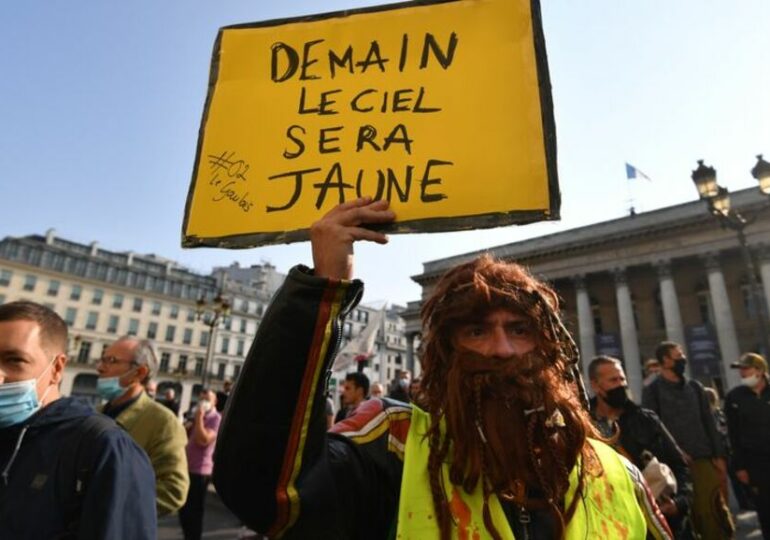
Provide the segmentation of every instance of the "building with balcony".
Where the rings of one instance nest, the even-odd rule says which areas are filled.
[[[29,300],[48,306],[62,316],[70,329],[69,360],[62,386],[62,393],[85,396],[97,402],[95,363],[107,346],[120,336],[131,335],[154,340],[158,348],[159,368],[156,378],[160,393],[166,387],[174,387],[181,398],[180,410],[185,411],[200,385],[205,365],[211,330],[198,316],[197,305],[200,298],[212,300],[219,292],[232,303],[232,312],[215,329],[213,353],[209,367],[212,386],[219,387],[224,379],[237,377],[267,304],[284,277],[268,264],[247,270],[269,278],[261,278],[259,284],[245,284],[229,275],[230,268],[218,268],[210,275],[199,274],[158,256],[105,250],[96,243],[82,244],[58,237],[52,229],[43,236],[8,237],[0,241],[0,303],[18,300]]]

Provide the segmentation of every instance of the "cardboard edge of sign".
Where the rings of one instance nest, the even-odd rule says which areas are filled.
[[[390,234],[430,233],[492,228],[506,225],[530,223],[554,218],[547,211],[537,210],[530,210],[459,217],[437,218],[431,218],[366,226],[371,229]],[[288,231],[240,234],[218,237],[200,237],[193,235],[184,235],[182,241],[182,247],[186,248],[209,247],[216,247],[232,249],[247,249],[266,245],[285,244],[309,240],[309,228]]]
[[[547,177],[549,193],[549,208],[545,210],[514,210],[509,212],[457,217],[432,218],[393,223],[376,229],[391,233],[415,233],[446,232],[490,228],[513,224],[525,224],[539,221],[560,219],[561,196],[558,182],[556,134],[550,78],[539,0],[530,0],[530,10],[537,71]],[[309,229],[264,233],[249,233],[218,237],[202,237],[186,234],[198,172],[207,121],[219,73],[219,58],[222,36],[225,30],[265,27],[302,22],[310,22],[365,13],[371,13],[456,2],[465,0],[413,0],[411,1],[303,16],[232,25],[219,28],[213,47],[207,94],[203,109],[191,182],[185,205],[182,227],[182,248],[215,247],[233,249],[304,241],[309,239]]]

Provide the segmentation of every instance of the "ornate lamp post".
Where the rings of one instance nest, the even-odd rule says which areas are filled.
[[[767,333],[768,329],[768,316],[766,303],[757,279],[758,272],[750,250],[747,244],[744,230],[757,219],[757,212],[746,217],[731,207],[728,189],[717,184],[716,177],[716,171],[713,167],[705,166],[703,160],[698,160],[698,168],[692,172],[692,179],[698,191],[700,199],[707,202],[709,211],[720,223],[723,228],[728,228],[736,232],[749,279],[750,293],[757,312],[759,328],[755,328],[756,338],[763,348],[763,354],[767,355],[770,351]],[[751,171],[752,176],[758,181],[760,191],[765,195],[770,196],[770,163],[764,160],[761,154],[757,156],[758,161]]]
[[[220,291],[214,299],[210,303],[203,297],[199,298],[196,303],[196,310],[197,320],[202,320],[209,328],[209,340],[203,368],[202,379],[202,384],[203,388],[207,388],[210,374],[210,366],[213,355],[216,337],[216,331],[221,320],[225,320],[229,317],[231,309],[231,305],[229,301],[223,298]]]

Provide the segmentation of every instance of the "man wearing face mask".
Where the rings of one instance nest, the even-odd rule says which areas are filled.
[[[728,431],[733,450],[733,462],[737,478],[743,483],[748,485],[754,501],[764,538],[770,540],[770,384],[768,380],[768,364],[762,356],[754,353],[747,353],[730,366],[740,370],[742,385],[732,389],[726,396],[725,407],[728,423]]]
[[[148,396],[144,389],[144,385],[154,373],[157,365],[157,356],[151,342],[128,336],[119,339],[105,350],[97,365],[99,376],[97,387],[100,396],[107,401],[102,412],[116,420],[146,452],[150,459],[156,476],[156,501],[158,516],[177,511],[184,504],[189,486],[185,448],[187,438],[182,424],[172,412]]]
[[[221,417],[216,407],[217,403],[217,394],[210,390],[202,390],[199,395],[199,401],[185,425],[188,435],[188,440],[186,451],[189,468],[190,486],[186,502],[179,512],[180,523],[184,533],[185,540],[199,540],[202,534],[205,499],[213,467],[213,455]]]
[[[659,377],[643,389],[642,406],[655,411],[685,454],[685,458],[689,466],[694,485],[692,516],[694,528],[704,540],[722,540],[733,537],[734,525],[726,501],[726,494],[722,490],[726,476],[725,452],[702,384],[695,380],[687,380],[685,373],[687,360],[680,345],[673,342],[662,342],[657,346],[655,354],[662,367]]]
[[[590,383],[595,396],[591,401],[591,413],[595,423],[605,437],[610,438],[618,434],[614,444],[619,452],[626,456],[643,471],[646,465],[645,458],[648,452],[672,470],[677,486],[675,494],[662,494],[658,499],[659,505],[677,539],[693,539],[689,518],[693,489],[691,477],[682,452],[671,435],[654,412],[639,406],[630,399],[625,373],[619,360],[608,356],[597,356],[589,365]]]
[[[151,466],[146,455],[130,437],[111,420],[97,413],[85,401],[60,396],[59,387],[66,362],[67,328],[63,320],[51,310],[36,303],[22,301],[0,305],[0,507],[0,538],[152,539],[156,537],[156,517],[153,499],[154,480]]]

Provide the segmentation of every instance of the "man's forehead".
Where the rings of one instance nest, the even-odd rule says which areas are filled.
[[[41,339],[41,330],[39,324],[34,321],[24,320],[0,321],[0,353],[5,354],[9,352],[24,352],[31,354],[41,350],[43,346]]]
[[[497,308],[489,310],[482,315],[482,320],[486,322],[491,322],[504,321],[509,322],[526,321],[527,317],[510,309],[504,308]]]
[[[105,351],[105,355],[110,356],[112,355],[117,356],[123,355],[132,356],[138,345],[136,341],[129,339],[123,339],[117,341],[108,347]]]
[[[599,366],[599,373],[600,377],[614,377],[620,375],[624,375],[622,368],[618,365],[614,363],[604,363]]]

